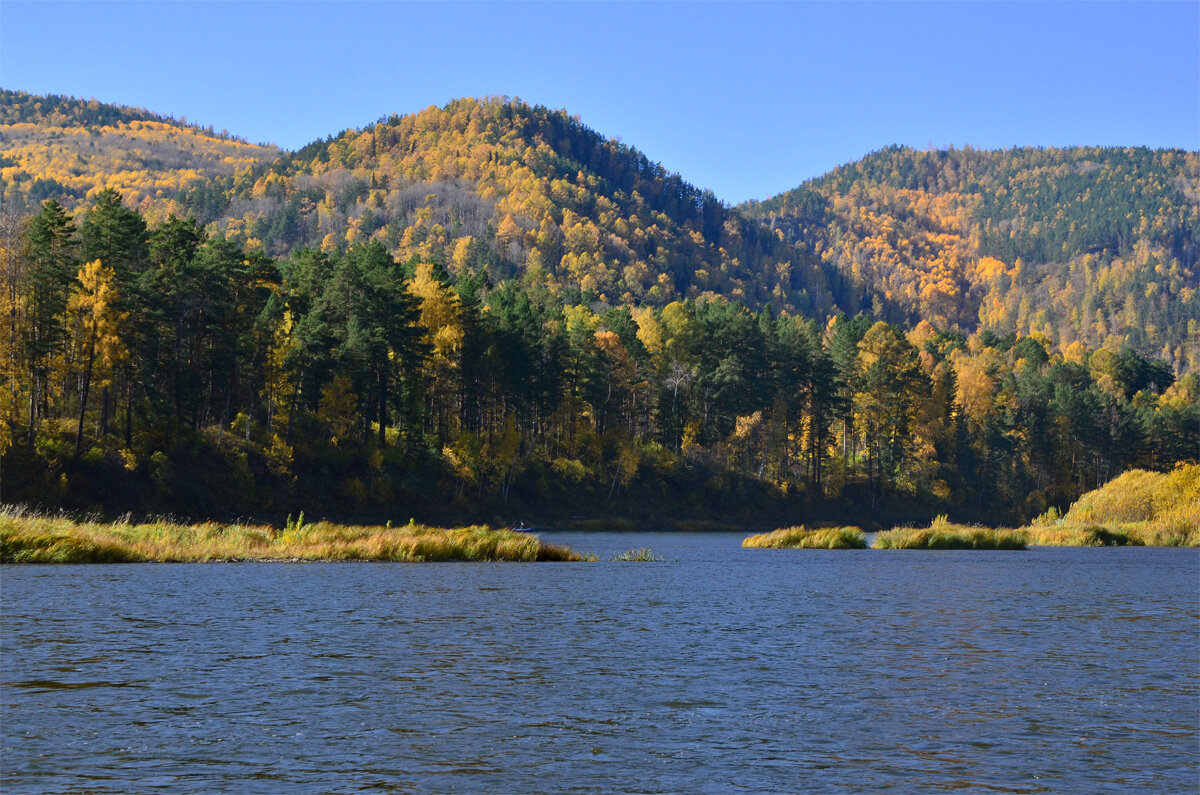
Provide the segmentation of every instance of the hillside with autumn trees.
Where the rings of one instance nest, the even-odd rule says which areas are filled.
[[[236,174],[256,164],[274,161],[283,153],[275,147],[251,144],[229,134],[138,109],[54,95],[42,96],[0,89],[0,182],[4,191],[0,198],[8,212],[36,212],[42,201],[51,197],[70,209],[108,187],[117,190],[132,204],[155,219],[179,208],[169,202],[182,191],[215,178]]]
[[[559,111],[493,99],[464,100],[347,132],[269,161],[222,166],[200,181],[177,180],[153,195],[99,183],[31,206],[6,199],[0,225],[0,499],[76,510],[281,519],[289,513],[342,518],[564,521],[580,516],[620,516],[642,521],[920,521],[941,512],[966,519],[1018,522],[1058,507],[1131,467],[1162,470],[1199,458],[1200,380],[1186,354],[1159,354],[1126,332],[1087,337],[1043,308],[1039,326],[1019,326],[1036,312],[1017,299],[1024,267],[1045,275],[1060,248],[1062,282],[1099,298],[1137,274],[1140,241],[1151,240],[1166,304],[1147,286],[1128,310],[1167,313],[1147,334],[1170,335],[1196,321],[1194,231],[1179,230],[1152,196],[1121,199],[1110,175],[1112,202],[1133,201],[1148,219],[1131,255],[1122,252],[1130,211],[1114,217],[1115,247],[1076,257],[1072,245],[1099,246],[1103,218],[1058,223],[1076,210],[1065,187],[1042,203],[940,189],[937,180],[893,186],[903,169],[877,167],[888,152],[767,203],[736,209]],[[100,105],[94,122],[113,129],[146,121]],[[1008,209],[976,235],[972,219],[990,202]],[[1148,153],[1168,173],[1194,154]],[[1194,223],[1186,192],[1178,224]]]
[[[275,256],[303,247],[338,253],[359,242],[378,240],[402,262],[415,258],[436,261],[454,275],[482,268],[494,279],[518,277],[532,289],[546,289],[568,301],[663,305],[682,298],[721,295],[752,305],[823,315],[835,309],[828,278],[800,244],[789,243],[621,142],[604,138],[567,113],[504,98],[459,100],[403,117],[396,116],[310,145],[241,180],[231,180],[222,196],[194,198],[207,205],[223,202],[215,229]]]
[[[925,318],[939,327],[1041,335],[1065,352],[1073,346],[1119,348],[1127,346],[1168,363],[1175,371],[1197,372],[1200,362],[1200,153],[1175,150],[1082,147],[978,151],[971,148],[930,151],[891,146],[771,199],[747,204],[741,209],[794,240],[806,241],[824,265],[836,268],[853,286],[855,305],[892,322],[911,325]]]

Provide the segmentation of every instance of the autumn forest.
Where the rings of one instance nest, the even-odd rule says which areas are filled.
[[[4,91],[0,95],[0,500],[77,511],[280,521],[291,512],[342,519],[565,522],[594,516],[661,523],[851,521],[871,527],[947,514],[959,520],[1018,523],[1068,503],[1131,467],[1166,471],[1200,456],[1200,154],[1146,149],[881,150],[773,198],[733,207],[566,113],[503,98],[465,99],[364,125],[289,153],[138,109]]]

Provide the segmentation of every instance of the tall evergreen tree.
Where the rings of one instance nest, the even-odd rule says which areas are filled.
[[[54,200],[48,200],[30,223],[27,235],[30,291],[28,332],[24,346],[30,377],[29,402],[29,432],[31,442],[39,416],[45,415],[49,407],[48,379],[52,358],[61,352],[66,339],[64,316],[73,279],[79,264],[79,238],[74,224],[63,208]]]

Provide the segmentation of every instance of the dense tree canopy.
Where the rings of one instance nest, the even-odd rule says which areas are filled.
[[[634,308],[568,303],[544,284],[492,280],[485,266],[451,271],[435,259],[396,260],[379,240],[359,241],[342,250],[303,249],[279,260],[174,216],[152,226],[111,193],[102,193],[73,220],[51,200],[5,245],[4,428],[8,460],[24,461],[15,492],[27,499],[87,508],[93,499],[123,507],[210,511],[214,481],[241,510],[274,511],[314,495],[345,512],[384,511],[391,505],[546,503],[568,497],[615,505],[648,497],[698,510],[727,509],[754,498],[821,506],[854,495],[872,505],[908,504],[989,517],[1022,518],[1067,501],[1130,466],[1165,468],[1197,457],[1200,381],[1126,348],[1052,350],[1044,337],[942,329],[924,321],[911,331],[868,316],[834,316],[828,323],[709,296]],[[96,491],[114,477],[130,485]],[[197,482],[193,468],[217,470]]]
[[[1162,469],[1198,458],[1200,311],[1196,240],[1200,174],[1196,153],[1136,149],[884,150],[774,199],[736,209],[565,113],[502,98],[466,100],[376,122],[284,154],[142,111],[65,98],[1,92],[0,445],[3,497],[79,508],[286,513],[300,504],[349,515],[448,505],[461,512],[570,503],[603,510],[704,515],[757,510],[865,511],[875,516],[951,511],[971,518],[1024,519],[1134,466]]]

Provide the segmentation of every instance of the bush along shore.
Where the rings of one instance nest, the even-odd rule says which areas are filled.
[[[938,516],[928,528],[899,527],[877,534],[871,547],[875,549],[985,549],[1026,550],[1025,535],[1011,530],[983,528],[952,523],[944,516]],[[857,527],[849,526],[811,529],[801,525],[747,537],[742,543],[743,548],[800,549],[867,549],[866,535]]]
[[[1130,469],[1100,488],[1084,494],[1062,515],[1052,510],[1037,518],[1033,524],[1022,529],[1031,544],[1050,546],[1200,546],[1200,465],[1181,465],[1166,473]]]
[[[386,561],[409,562],[457,561],[576,561],[590,559],[562,546],[545,543],[532,534],[483,526],[440,528],[411,523],[400,527],[339,525],[327,522],[304,523],[303,515],[283,528],[210,522],[188,525],[162,521],[143,524],[80,522],[64,517],[42,516],[11,508],[0,510],[0,563],[88,563],[266,561]]]

